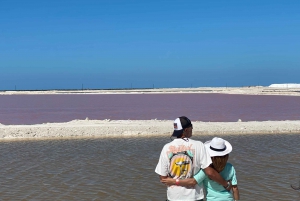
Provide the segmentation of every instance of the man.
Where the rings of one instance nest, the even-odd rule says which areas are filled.
[[[203,169],[207,176],[211,179],[219,183],[224,186],[224,188],[228,190],[231,186],[230,182],[225,181],[214,169],[208,166],[212,163],[211,159],[202,142],[189,139],[192,135],[192,131],[193,127],[191,122],[187,117],[183,116],[178,118],[174,120],[174,131],[172,136],[177,138],[170,142],[166,144],[163,148],[160,156],[159,161],[156,167],[155,172],[160,175],[160,181],[168,176],[176,179],[176,186],[168,186],[167,192],[167,196],[169,201],[199,201],[203,200],[204,196],[203,190],[203,186],[196,185],[188,188],[179,186],[180,179],[190,178],[194,176],[200,169]]]

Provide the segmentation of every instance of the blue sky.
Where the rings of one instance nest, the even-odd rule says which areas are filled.
[[[56,0],[46,1],[28,0],[24,1],[0,0],[0,90],[8,90],[15,89],[19,90],[60,89],[79,89],[83,87],[92,89],[111,88],[191,87],[216,86],[230,86],[269,85],[273,83],[300,83],[300,0],[227,0],[168,1],[94,0],[77,1],[73,0]]]

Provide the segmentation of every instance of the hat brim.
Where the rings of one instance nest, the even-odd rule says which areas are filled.
[[[171,135],[177,137],[181,135],[183,133],[183,129],[179,130],[174,130],[173,134]]]
[[[224,140],[225,142],[226,149],[223,151],[215,151],[210,148],[211,142],[211,140],[204,143],[206,149],[211,157],[218,156],[223,156],[229,154],[232,150],[232,146],[228,141]]]

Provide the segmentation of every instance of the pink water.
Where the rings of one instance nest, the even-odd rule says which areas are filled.
[[[172,120],[179,116],[183,115],[187,116],[193,120],[218,122],[222,121],[227,122],[236,121],[240,119],[244,121],[287,120],[300,120],[300,96],[269,96],[247,95],[209,94],[109,94],[102,95],[82,94],[71,95],[4,95],[0,96],[0,124],[33,124],[51,122],[64,122],[76,119],[84,119],[87,117],[90,119],[101,120],[105,119],[124,120],[129,119],[134,120],[163,119]]]

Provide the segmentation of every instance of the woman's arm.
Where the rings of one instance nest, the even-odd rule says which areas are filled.
[[[239,196],[239,191],[237,185],[233,185],[232,187],[234,200],[239,200],[240,199]]]

